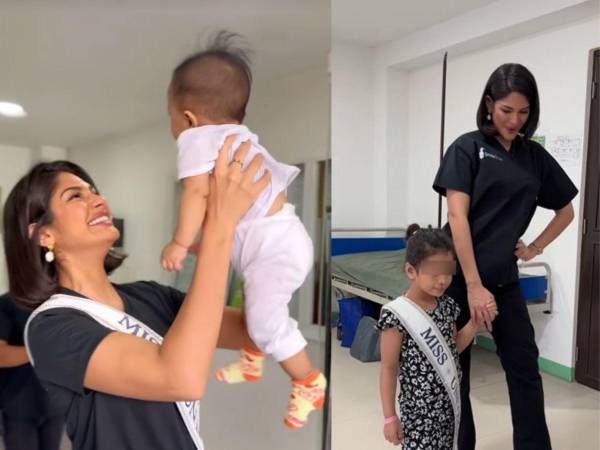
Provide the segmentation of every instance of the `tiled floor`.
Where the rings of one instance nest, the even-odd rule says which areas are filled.
[[[374,450],[392,448],[383,438],[378,379],[379,363],[362,363],[352,358],[347,349],[340,346],[338,341],[334,341],[332,352],[332,450]],[[543,374],[547,418],[554,450],[600,450],[600,393],[583,385],[568,382]],[[476,421],[478,450],[508,450],[512,448],[512,431],[507,389],[503,372],[495,354],[475,348],[473,356],[471,397]]]
[[[308,426],[299,431],[290,431],[283,425],[283,419],[290,393],[290,382],[287,376],[272,359],[267,359],[264,379],[260,383],[239,385],[227,385],[211,380],[201,408],[201,434],[204,440],[206,450],[263,450],[267,449],[310,450],[321,448],[323,412],[312,412]],[[322,368],[324,359],[324,345],[313,342],[309,342],[309,352],[314,364]],[[238,354],[228,351],[217,351],[214,368],[220,367],[236,359]],[[65,437],[60,450],[71,450],[70,441]],[[0,438],[0,450],[5,449]]]
[[[288,395],[288,380],[274,362],[270,360],[267,364],[266,376],[261,383],[235,386],[228,386],[212,381],[202,407],[202,433],[207,450],[264,449],[308,450],[321,448],[321,413],[313,413],[309,425],[300,432],[289,432],[281,423]],[[340,347],[338,342],[334,341],[332,355],[332,421],[332,450],[374,450],[392,448],[382,437],[378,385],[379,363],[362,363],[350,357],[347,349]],[[543,374],[547,416],[554,450],[598,450],[600,446],[600,393],[576,383],[569,383]],[[510,416],[505,380],[496,356],[486,351],[474,349],[472,381],[472,398],[478,435],[477,450],[507,450],[512,448]],[[215,368],[230,361],[237,356],[232,352],[218,351],[215,360]],[[312,343],[309,348],[314,361],[323,361],[323,347]],[[71,450],[66,439],[60,450]]]

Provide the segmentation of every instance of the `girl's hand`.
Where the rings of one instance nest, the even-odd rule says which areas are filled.
[[[497,304],[494,298],[491,298],[486,305],[487,310],[494,319],[498,314],[499,314]]]
[[[473,315],[470,320],[476,332],[482,331],[486,331],[486,325],[481,315],[476,319]],[[498,310],[497,305],[493,298],[488,301],[486,307],[487,311],[492,319],[493,321],[499,314]]]
[[[214,173],[210,177],[210,192],[208,196],[206,222],[218,223],[219,226],[227,226],[233,229],[244,215],[250,208],[270,182],[270,175],[267,171],[257,182],[252,181],[260,168],[264,158],[260,155],[255,156],[247,166],[245,170],[241,170],[250,149],[250,143],[246,142],[241,145],[236,152],[232,162],[228,164],[228,154],[235,138],[234,136],[228,136],[216,160]]]
[[[472,318],[470,320],[471,327],[472,326],[475,331],[475,335],[477,332],[486,331],[486,329],[485,322],[481,321],[478,321]]]
[[[467,287],[467,294],[471,317],[475,320],[476,323],[484,323],[485,327],[488,331],[492,331],[492,322],[496,315],[491,314],[488,308],[488,305],[495,304],[495,300],[493,295],[480,283],[468,286]]]
[[[403,443],[403,426],[398,418],[394,422],[384,425],[384,435],[386,440],[394,445],[399,445]]]
[[[520,239],[516,245],[514,254],[520,259],[525,262],[529,261],[537,256],[538,256],[538,252],[534,248],[525,245],[525,243]]]

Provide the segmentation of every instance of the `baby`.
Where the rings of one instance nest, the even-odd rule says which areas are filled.
[[[232,265],[244,281],[245,314],[248,332],[257,347],[241,348],[241,359],[216,372],[217,380],[229,383],[260,380],[265,353],[272,355],[292,379],[292,395],[284,422],[289,428],[298,429],[305,425],[310,411],[323,407],[326,385],[325,377],[312,365],[305,348],[306,341],[298,329],[297,322],[289,317],[288,304],[294,292],[302,285],[313,265],[313,243],[291,204],[287,203],[286,190],[298,174],[300,169],[276,161],[259,143],[257,136],[242,124],[250,94],[252,76],[247,53],[233,44],[238,35],[220,31],[205,50],[192,55],[179,64],[174,71],[168,91],[168,106],[173,136],[178,140],[178,176],[181,181],[182,191],[178,222],[174,236],[161,253],[162,267],[168,271],[179,270],[204,220],[209,184],[209,174],[213,169],[218,153],[228,136],[235,135],[235,142],[230,148],[229,161],[245,166],[257,153],[264,157],[263,166],[257,175],[257,180],[268,170],[272,182],[238,224],[233,247]],[[233,159],[233,152],[241,143],[248,141],[252,144],[244,163]]]

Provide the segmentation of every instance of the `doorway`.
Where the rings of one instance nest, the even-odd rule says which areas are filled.
[[[580,277],[578,307],[577,340],[575,379],[580,383],[600,391],[600,372],[599,368],[600,344],[599,322],[600,312],[599,272],[600,268],[600,127],[600,49],[595,49],[592,55],[592,72],[588,130],[587,161],[585,179],[583,226],[581,244]]]

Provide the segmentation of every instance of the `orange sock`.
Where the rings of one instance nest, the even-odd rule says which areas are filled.
[[[264,357],[265,355],[266,354],[261,351],[248,348],[242,348],[241,351],[253,356],[260,357]]]
[[[243,382],[254,382],[259,381],[262,377],[263,365],[265,354],[257,350],[244,348],[240,350],[241,356],[240,360],[225,367],[219,370],[215,373],[215,377],[220,381],[231,384]]]
[[[311,384],[315,382],[321,373],[318,369],[314,369],[309,376],[302,380],[293,380],[293,383],[297,384],[301,384],[306,386]]]
[[[284,421],[285,425],[292,429],[298,429],[304,426],[307,422],[309,413],[314,410],[323,408],[325,400],[327,381],[321,372],[315,369],[305,380],[295,380],[291,383],[293,388],[288,408],[287,415]]]

